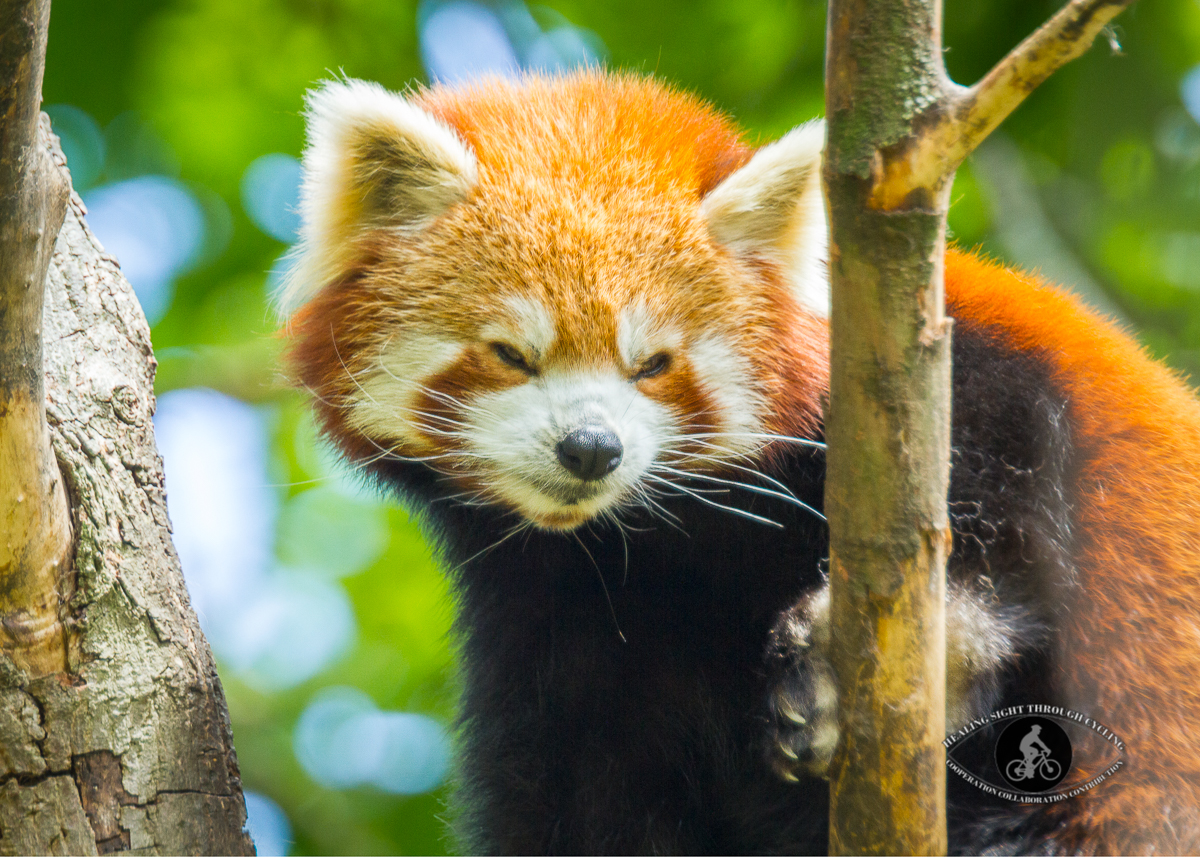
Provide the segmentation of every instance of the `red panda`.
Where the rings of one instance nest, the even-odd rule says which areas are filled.
[[[309,95],[300,245],[283,299],[296,381],[311,391],[321,425],[346,458],[417,510],[455,585],[463,681],[457,801],[465,847],[482,852],[824,852],[829,792],[822,774],[837,740],[824,562],[822,403],[828,380],[826,229],[819,180],[823,127],[811,122],[758,149],[712,107],[649,78],[592,71],[394,94],[364,81],[331,82]],[[1125,740],[1126,766],[1105,783],[1055,804],[1007,802],[949,775],[950,849],[958,853],[1200,852],[1200,405],[1186,385],[1113,326],[1037,279],[953,250],[944,263],[949,312],[956,318],[948,624],[948,722],[952,729],[1005,705],[1050,704],[1085,713]]]

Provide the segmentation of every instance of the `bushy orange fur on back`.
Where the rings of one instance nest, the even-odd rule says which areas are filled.
[[[1041,357],[1066,395],[1073,442],[1082,451],[1076,503],[1077,583],[1060,641],[1068,698],[1077,710],[1093,712],[1126,743],[1128,768],[1095,789],[1062,804],[1066,827],[1059,842],[1066,851],[1100,845],[1108,853],[1190,853],[1200,846],[1194,811],[1200,804],[1200,604],[1200,403],[1186,384],[1114,325],[1082,307],[1077,300],[1036,280],[967,254],[951,251],[946,259],[946,291],[950,314],[983,329],[1006,346]],[[1175,819],[1164,815],[1173,803],[1182,810]]]

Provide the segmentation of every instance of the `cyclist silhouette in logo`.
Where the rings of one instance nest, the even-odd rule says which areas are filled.
[[[1041,726],[1035,724],[1030,727],[1030,731],[1020,740],[1019,749],[1024,758],[1011,760],[1006,767],[1006,773],[1010,781],[1017,781],[1039,777],[1048,780],[1054,780],[1060,772],[1059,763],[1050,758],[1052,752],[1040,738]]]

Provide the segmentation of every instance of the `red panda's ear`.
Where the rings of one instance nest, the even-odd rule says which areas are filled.
[[[800,302],[817,314],[828,316],[827,229],[821,186],[821,158],[824,142],[824,122],[814,121],[795,128],[784,137],[758,150],[748,162],[726,178],[703,199],[701,210],[712,238],[738,255],[764,256],[779,265],[790,279]]]
[[[350,80],[327,83],[307,95],[308,145],[304,155],[300,208],[302,227],[289,277],[278,299],[282,312],[289,313],[346,272],[354,237],[363,230],[380,227],[412,232],[421,230],[450,207],[465,199],[477,182],[477,161],[472,151],[448,126],[403,98],[374,83]]]

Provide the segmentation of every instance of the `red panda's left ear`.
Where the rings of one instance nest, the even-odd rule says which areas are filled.
[[[301,232],[288,279],[278,299],[282,311],[287,314],[346,273],[356,236],[367,230],[381,228],[413,233],[425,228],[437,217],[466,198],[477,183],[477,162],[474,153],[447,125],[401,96],[373,83],[355,80],[329,82],[307,94],[308,144],[302,162]]]
[[[797,127],[782,138],[758,150],[748,162],[726,178],[703,199],[701,210],[712,238],[737,254],[766,257],[780,266],[791,281],[800,302],[816,314],[828,316],[827,229],[821,186],[821,159],[824,142],[824,123],[818,120]]]

